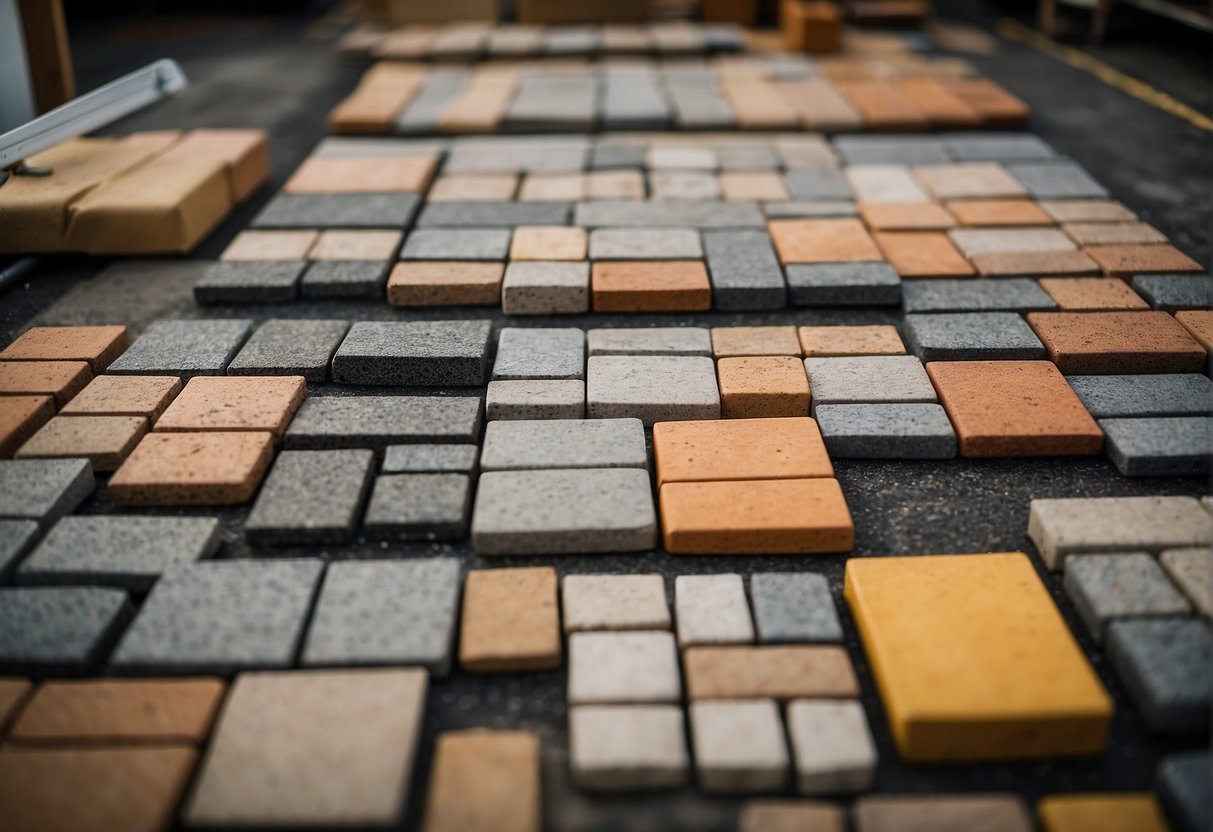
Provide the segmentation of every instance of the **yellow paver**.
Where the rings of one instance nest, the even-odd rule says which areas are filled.
[[[1168,827],[1154,794],[1144,793],[1100,793],[1057,795],[1043,798],[1038,805],[1038,813],[1043,832],[1168,832]]]

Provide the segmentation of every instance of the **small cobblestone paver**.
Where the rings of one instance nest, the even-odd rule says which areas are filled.
[[[420,321],[416,322],[360,322],[354,324],[333,357],[332,376],[334,382],[346,384],[408,386],[477,386],[485,383],[488,348],[491,326],[488,321]]]
[[[483,471],[588,468],[647,468],[647,456],[643,426],[638,419],[597,419],[591,420],[566,419],[562,420],[525,420],[491,421],[486,428],[480,465]]]
[[[473,444],[442,445],[438,444],[417,444],[413,445],[390,445],[385,450],[381,473],[458,473],[474,475],[478,469],[479,448]]]
[[[913,356],[863,356],[846,357],[806,358],[805,362],[814,407],[824,404],[880,403],[895,402],[936,402],[936,393],[919,359]]]
[[[840,646],[806,645],[759,645],[694,646],[684,652],[684,662],[689,700],[731,700],[769,697],[782,702],[800,698],[837,698],[858,696],[859,688],[857,678],[844,648]]]
[[[489,382],[486,395],[486,416],[490,420],[527,419],[580,419],[585,417],[585,382],[580,380],[514,380]]]
[[[153,425],[182,388],[181,381],[175,377],[134,377],[103,375],[95,378],[59,412],[64,415],[99,415],[144,416]]]
[[[212,305],[254,303],[285,303],[294,299],[298,293],[300,279],[307,265],[304,260],[228,260],[218,262],[211,266],[194,285],[194,298],[199,305]]]
[[[1208,618],[1213,617],[1213,549],[1190,548],[1186,549],[1172,549],[1161,552],[1159,562],[1177,587],[1183,592],[1199,613]]]
[[[277,560],[223,560],[198,563],[167,569],[156,583],[110,659],[111,669],[125,673],[210,673],[227,674],[250,669],[287,668],[293,666],[313,596],[325,563],[317,559],[285,559]]]
[[[944,409],[937,404],[919,403],[886,403],[882,404],[827,404],[814,409],[830,458],[948,459],[955,456],[957,447],[956,435]]]
[[[769,643],[840,642],[844,636],[825,575],[810,573],[782,572],[759,572],[751,575],[749,583],[754,616],[759,642]]]
[[[1098,643],[1103,643],[1109,622],[1126,617],[1181,615],[1190,614],[1191,606],[1169,580],[1156,560],[1147,553],[1076,555],[1066,559],[1064,585],[1067,594],[1092,638]]]
[[[206,517],[162,517],[116,515],[112,516],[70,516],[60,519],[17,570],[18,583],[35,585],[110,585],[138,592],[150,589],[164,570],[211,557],[218,550],[221,540],[218,519]]]
[[[382,297],[390,263],[364,260],[324,260],[309,263],[299,283],[299,294],[305,298],[326,298],[365,299]]]
[[[307,382],[323,382],[327,380],[331,358],[349,328],[349,322],[337,320],[291,320],[273,319],[263,322],[228,366],[227,375],[267,375],[302,376]]]
[[[306,396],[306,382],[302,376],[279,376],[259,378],[229,376],[225,377],[198,377],[191,379],[154,425],[157,432],[264,431],[280,438]]]
[[[212,320],[159,320],[148,327],[132,346],[110,365],[107,371],[112,374],[164,375],[186,376],[205,375],[222,375],[252,331],[253,321],[240,319],[216,319]]]
[[[1106,633],[1108,660],[1127,689],[1138,711],[1152,731],[1161,733],[1186,734],[1207,730],[1209,723],[1208,701],[1213,692],[1213,638],[1206,622],[1196,618],[1165,617],[1119,619],[1109,622]]]
[[[1213,453],[1213,416],[1187,416],[1183,417],[1152,417],[1099,419],[1099,426],[1104,431],[1107,454],[1120,473],[1126,476],[1199,476],[1208,473],[1210,457]]]
[[[579,788],[595,792],[629,792],[670,789],[685,785],[689,779],[689,759],[682,708],[672,705],[585,705],[571,708],[569,712],[569,754],[573,780]]]
[[[798,792],[810,795],[833,794],[866,790],[873,784],[877,762],[877,751],[862,705],[857,701],[838,702],[804,699],[791,702],[787,708],[787,723]]]
[[[1019,315],[1011,312],[963,312],[959,313],[911,314],[905,316],[906,339],[911,350],[924,362],[947,360],[971,361],[997,359],[1002,360],[1026,360],[1045,358],[1045,347]]]
[[[670,615],[663,576],[656,574],[603,574],[599,575],[568,575],[563,578],[561,587],[564,631],[568,633],[583,631],[608,630],[670,630]]]
[[[724,793],[776,791],[784,787],[788,776],[788,751],[779,709],[772,699],[730,702],[695,701],[688,706],[693,751],[699,787],[708,792]]]
[[[587,414],[592,418],[640,418],[647,426],[659,421],[675,419],[716,419],[720,417],[721,408],[714,363],[710,358],[690,356],[593,355],[587,361]]]
[[[95,486],[93,474],[88,461],[83,459],[64,459],[60,460],[0,460],[0,519],[29,519],[37,521],[44,529],[63,516],[70,513],[91,494]]]
[[[300,659],[303,666],[360,665],[419,665],[441,677],[449,671],[455,628],[455,621],[462,582],[460,564],[453,558],[429,558],[413,560],[342,561],[328,565]]]
[[[492,372],[492,380],[551,379],[585,379],[585,332],[578,328],[528,328],[506,327],[501,330]]]
[[[117,589],[97,587],[0,588],[0,629],[7,635],[0,643],[0,668],[7,672],[29,673],[78,674],[95,670],[131,616],[132,610],[126,592]]]
[[[562,659],[556,572],[550,567],[479,569],[468,572],[464,587],[460,629],[459,664],[464,670],[489,673],[552,669],[560,666]]]
[[[284,451],[278,455],[244,525],[245,538],[257,544],[347,543],[352,542],[371,482],[374,458],[370,450]]]
[[[470,501],[470,481],[468,476],[461,474],[438,473],[434,474],[404,474],[379,476],[375,481],[367,507],[364,523],[365,534],[375,540],[456,539],[466,536]]]
[[[87,458],[95,471],[106,472],[116,470],[148,430],[147,419],[141,416],[84,416],[80,417],[56,417],[49,420],[28,440],[19,447],[14,456],[19,459],[44,458]]]
[[[459,260],[474,261],[503,261],[507,258],[511,235],[510,229],[488,228],[419,228],[409,233],[400,254],[400,260],[447,261]]]
[[[590,266],[588,262],[551,261],[514,261],[507,264],[502,285],[502,312],[507,315],[581,314],[589,310]]]
[[[296,449],[362,448],[378,450],[392,444],[418,442],[473,442],[478,441],[484,408],[479,397],[394,396],[323,396],[305,400],[284,436],[284,447]]]
[[[567,696],[570,705],[599,704],[679,704],[682,695],[677,648],[673,635],[667,631],[633,631],[629,632],[576,632],[569,635],[569,670]]]
[[[681,575],[676,578],[674,607],[679,647],[683,648],[703,644],[741,644],[754,642],[754,629],[741,576],[736,574],[715,575]]]

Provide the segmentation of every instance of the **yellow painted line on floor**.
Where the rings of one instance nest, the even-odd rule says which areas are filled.
[[[1171,96],[1135,78],[1117,70],[1088,54],[1077,49],[1057,43],[1039,32],[1015,20],[1005,19],[999,22],[996,28],[998,34],[1006,39],[1022,43],[1096,77],[1108,85],[1208,132],[1213,132],[1213,120]]]

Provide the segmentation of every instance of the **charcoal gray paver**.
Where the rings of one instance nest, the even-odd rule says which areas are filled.
[[[511,236],[511,230],[500,228],[418,228],[409,233],[400,255],[400,260],[477,261],[503,261],[507,257]]]
[[[694,229],[680,228],[618,229],[601,228],[592,230],[589,235],[589,259],[594,260],[694,260],[703,258],[703,250],[698,233]]]
[[[355,448],[381,449],[391,444],[417,442],[466,443],[478,440],[482,418],[482,404],[479,397],[385,396],[313,396],[304,401],[284,436],[284,447],[304,449]]]
[[[1206,623],[1198,618],[1162,618],[1112,621],[1108,626],[1107,639],[1108,658],[1139,712],[1152,730],[1167,733],[1201,732],[1209,726],[1209,703],[1213,693],[1213,638]]]
[[[745,230],[735,231],[704,231],[703,244],[712,290],[712,304],[715,309],[726,311],[750,311],[779,309],[785,307],[787,300],[787,289],[779,262],[766,232]]]
[[[959,162],[1004,162],[1045,160],[1054,158],[1056,154],[1050,146],[1038,137],[1029,133],[958,133],[944,136],[943,142],[949,153]]]
[[[550,554],[646,551],[655,547],[657,540],[656,518],[648,472],[637,468],[625,469],[590,469],[489,472],[481,475],[472,522],[472,543],[479,555]]]
[[[0,634],[0,671],[16,673],[64,673],[77,674],[94,670],[131,617],[132,610],[126,592],[118,589],[97,587],[0,588]]]
[[[1107,418],[1213,414],[1213,380],[1203,374],[1175,374],[1067,376],[1066,380],[1094,418]]]
[[[1169,579],[1156,560],[1144,552],[1069,556],[1065,562],[1064,588],[1088,632],[1097,643],[1104,641],[1108,625],[1114,619],[1149,616],[1186,615],[1191,613],[1191,606]]]
[[[663,228],[678,227],[704,229],[713,228],[765,228],[765,219],[757,204],[752,202],[720,202],[716,201],[692,202],[596,201],[579,203],[575,206],[573,225],[592,228],[626,227],[631,228]]]
[[[853,262],[818,264],[789,264],[786,273],[790,303],[799,306],[846,305],[895,305],[901,302],[903,281],[888,263],[881,262]]]
[[[222,541],[219,520],[209,517],[170,517],[118,515],[86,516],[67,516],[58,521],[17,571],[17,583],[29,585],[108,585],[135,591],[147,591],[166,569],[191,563],[214,555]]]
[[[935,403],[937,399],[935,390],[921,362],[915,356],[856,356],[846,357],[805,358],[814,408],[826,404],[877,403],[904,402]]]
[[[867,135],[839,136],[833,142],[835,149],[846,164],[899,164],[910,165],[944,163],[952,161],[944,141],[935,137],[905,136],[891,137]]]
[[[647,427],[658,421],[720,418],[720,400],[713,359],[697,356],[592,356],[588,359],[587,388],[587,414],[592,418],[640,418]]]
[[[967,312],[961,313],[908,314],[904,318],[907,347],[924,362],[939,360],[1022,360],[1045,359],[1047,355],[1044,346],[1028,324],[1018,314],[1007,312]]]
[[[905,312],[954,312],[1009,311],[1018,312],[1055,310],[1058,304],[1031,278],[1008,278],[983,280],[961,279],[955,280],[945,279],[907,280],[901,283]]]
[[[382,473],[458,473],[473,475],[477,470],[479,454],[479,449],[475,444],[457,445],[427,444],[416,444],[412,445],[391,445],[385,449]]]
[[[39,531],[38,523],[33,520],[0,520],[0,580],[5,580],[16,568],[21,560],[32,548],[38,537]]]
[[[888,403],[884,404],[824,404],[817,407],[814,413],[831,458],[936,459],[947,459],[957,456],[957,441],[955,433],[943,407],[937,404],[919,403]]]
[[[1163,758],[1158,767],[1155,787],[1171,821],[1177,825],[1174,832],[1205,832],[1213,827],[1213,752],[1206,750],[1172,753]]]
[[[323,260],[310,263],[299,284],[300,295],[305,298],[381,299],[384,295],[390,263],[386,261],[354,260]]]
[[[228,366],[227,375],[300,375],[310,382],[324,382],[328,377],[331,358],[350,326],[349,321],[331,320],[292,320],[274,319],[263,322]]]
[[[552,379],[585,379],[585,332],[577,328],[530,328],[508,327],[501,330],[491,380]]]
[[[466,535],[470,497],[470,479],[465,474],[400,474],[384,475],[376,478],[364,520],[364,531],[368,537],[379,540],[458,539]]]
[[[1210,471],[1210,457],[1213,453],[1213,416],[1184,416],[1099,419],[1098,423],[1105,435],[1105,451],[1118,470],[1125,476],[1201,476]]]
[[[1150,303],[1153,308],[1169,311],[1192,309],[1208,309],[1213,307],[1213,275],[1147,274],[1134,276],[1131,287]]]
[[[200,375],[222,375],[231,361],[252,331],[254,321],[247,319],[212,319],[208,320],[161,320],[154,323],[120,356],[106,370],[112,374],[138,374],[191,376]]]
[[[91,467],[87,459],[29,459],[25,460],[0,460],[0,518],[35,520],[45,528],[72,511],[94,490],[95,482]]]
[[[415,225],[420,229],[489,229],[506,230],[519,226],[553,226],[566,225],[570,219],[571,206],[568,202],[547,201],[517,202],[513,201],[472,201],[468,202],[444,202],[428,203],[422,210]]]
[[[1107,190],[1096,181],[1079,164],[1067,159],[1055,159],[1047,161],[1008,162],[1005,166],[1009,174],[1025,188],[1033,199],[1066,199],[1105,198],[1109,196]]]
[[[331,564],[326,572],[301,657],[303,666],[399,665],[421,665],[440,676],[448,674],[461,581],[460,563],[455,558],[429,558],[405,561],[395,560],[344,561]]]
[[[358,322],[352,326],[332,359],[332,380],[341,384],[392,386],[477,386],[485,383],[489,339],[492,327],[489,321],[416,321],[412,322]]]
[[[531,419],[582,419],[585,415],[586,382],[579,380],[541,380],[521,380],[491,381],[487,387],[486,402],[486,415],[489,420]]]
[[[333,450],[286,450],[278,454],[244,525],[245,536],[251,543],[277,545],[300,544],[347,543],[353,540],[373,474],[374,456],[371,450],[337,449]]]
[[[785,173],[784,179],[789,194],[794,201],[846,201],[854,198],[851,187],[838,168],[831,165],[821,165],[815,167],[790,170]]]
[[[502,285],[502,310],[505,315],[581,314],[589,311],[590,293],[590,264],[586,261],[514,261],[507,264]]]
[[[220,261],[211,266],[194,285],[194,297],[199,305],[237,303],[282,303],[292,301],[297,294],[300,277],[307,264],[303,261],[251,260],[247,261]]]
[[[291,229],[295,228],[354,229],[400,228],[409,226],[420,204],[420,195],[413,193],[292,194],[280,193],[252,220],[250,227],[260,229]]]
[[[828,581],[824,575],[809,573],[766,572],[753,574],[750,578],[750,594],[759,643],[841,642],[843,638],[842,628],[830,592]]]
[[[709,329],[701,327],[656,327],[646,328],[591,329],[587,331],[587,346],[589,356],[621,355],[706,356],[713,356]]]
[[[482,471],[566,468],[586,468],[647,467],[647,455],[643,425],[638,419],[564,419],[560,420],[526,420],[492,421],[486,427],[481,463]]]
[[[189,673],[228,674],[251,669],[278,669],[293,666],[311,603],[325,563],[320,559],[284,559],[276,560],[230,560],[206,561],[167,570],[155,585],[109,661],[111,669],[121,672]]]

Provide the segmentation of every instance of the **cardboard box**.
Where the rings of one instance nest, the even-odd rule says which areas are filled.
[[[780,24],[786,47],[793,51],[805,51],[816,55],[841,51],[842,25],[843,13],[839,6],[827,0],[783,0],[780,9]]]

